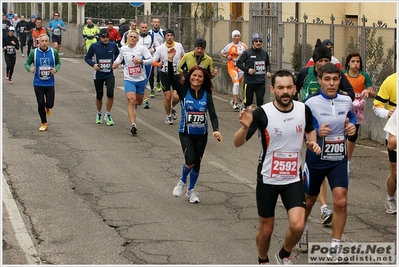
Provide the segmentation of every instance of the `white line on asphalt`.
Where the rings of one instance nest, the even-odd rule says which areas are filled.
[[[223,165],[218,163],[218,162],[213,161],[209,161],[209,163],[230,176],[238,180],[249,187],[253,189],[256,189],[256,183],[250,181],[233,172],[228,168]]]
[[[9,187],[3,173],[2,175],[2,186],[3,202],[6,209],[8,213],[9,219],[15,234],[16,239],[22,251],[24,252],[26,260],[28,265],[38,264],[38,259],[36,258],[37,252],[35,248],[31,238],[28,232],[21,216],[18,208],[14,200]]]

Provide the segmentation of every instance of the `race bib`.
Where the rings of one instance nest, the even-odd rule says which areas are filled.
[[[39,79],[42,80],[47,80],[51,78],[52,76],[51,69],[53,68],[50,66],[40,66],[39,69]]]
[[[137,66],[127,66],[128,72],[129,75],[133,77],[139,76],[142,72],[142,69],[140,65],[135,65]]]
[[[8,54],[15,54],[15,47],[13,46],[9,46],[11,45],[7,46],[7,51],[6,49],[7,53]]]
[[[60,35],[60,29],[54,29],[54,35]]]
[[[343,159],[346,155],[346,140],[344,135],[335,135],[331,136],[327,136],[323,138],[321,157],[322,160],[338,161]]]
[[[99,59],[98,62],[100,63],[98,63],[100,70],[98,71],[103,72],[110,72],[111,70],[111,66],[112,68],[111,64],[112,60],[110,59]]]
[[[265,61],[255,61],[254,64],[255,74],[265,74],[266,67],[265,65]]]
[[[297,177],[299,168],[298,167],[298,163],[299,157],[298,152],[283,152],[273,151],[272,157],[271,178],[280,179],[293,179]]]
[[[187,112],[187,125],[192,126],[196,126],[200,125],[202,126],[204,125],[206,120],[205,117],[205,113],[203,112]]]

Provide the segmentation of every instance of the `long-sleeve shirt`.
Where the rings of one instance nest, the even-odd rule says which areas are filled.
[[[252,47],[247,50],[243,51],[236,63],[236,66],[244,72],[244,84],[264,84],[266,80],[266,73],[270,71],[270,66],[269,57],[266,51],[262,49],[256,50]],[[255,69],[255,74],[253,75],[249,74],[249,69]]]
[[[19,42],[16,36],[9,36],[8,34],[4,36],[3,37],[3,49],[7,55],[16,55],[16,51],[14,50],[19,50]],[[16,43],[14,44],[10,43],[13,41]]]
[[[90,46],[90,47],[86,54],[85,59],[86,63],[92,67],[96,64],[98,64],[101,70],[94,70],[94,80],[101,79],[106,79],[115,75],[112,68],[113,63],[119,54],[119,50],[117,44],[114,42],[109,42],[105,44],[99,41]]]
[[[151,65],[154,60],[147,48],[139,44],[136,44],[135,47],[130,47],[127,45],[121,47],[120,52],[118,56],[115,61],[116,62],[121,63],[124,58],[125,63],[124,68],[124,80],[127,80],[135,82],[142,81],[146,79],[146,73],[143,65]],[[134,58],[142,59],[143,64],[134,64],[133,61]]]
[[[214,131],[218,131],[219,126],[212,95],[203,88],[198,91],[198,97],[196,96],[196,92],[189,87],[180,83],[176,78],[173,68],[173,62],[168,61],[168,75],[172,86],[179,96],[182,115],[179,130],[182,133],[195,134],[208,134],[208,119],[206,113],[208,111],[213,130]],[[200,130],[204,130],[201,133]]]

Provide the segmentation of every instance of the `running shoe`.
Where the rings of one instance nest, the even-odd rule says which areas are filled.
[[[171,110],[173,120],[176,120],[177,118],[177,113],[175,109],[175,108],[172,107]]]
[[[173,123],[172,116],[166,116],[165,124],[169,125],[173,125]]]
[[[238,110],[239,108],[239,106],[237,102],[233,103],[232,109],[233,108],[234,110]]]
[[[47,116],[50,116],[52,113],[52,109],[46,107],[45,109],[46,111]]]
[[[245,109],[247,108],[245,104],[242,102],[240,109],[240,112]]]
[[[234,104],[233,100],[229,100],[231,101],[229,102],[232,107]]]
[[[114,124],[114,122],[110,114],[106,114],[104,117],[104,120],[107,121],[107,125],[109,126],[113,126]]]
[[[135,123],[133,123],[130,127],[130,132],[133,134],[131,135],[136,135],[137,133],[137,128]]]
[[[96,118],[96,124],[102,124],[102,113],[97,113]]]
[[[47,130],[47,123],[42,123],[40,129],[39,127],[39,131],[43,132]]]
[[[144,106],[144,109],[149,109],[150,107],[149,108],[149,103],[147,99],[146,98],[143,102]]]
[[[391,199],[393,200],[386,200],[386,204],[385,205],[386,209],[386,213],[391,214],[396,214],[396,208],[397,210],[396,203],[396,199]]]
[[[328,207],[324,207],[322,212],[321,215],[321,223],[324,225],[329,224],[332,220],[333,212]]]
[[[160,91],[161,93],[162,89],[161,83],[156,83],[156,88],[159,93]]]
[[[183,190],[185,185],[186,184],[179,179],[179,181],[175,187],[174,187],[173,191],[173,195],[177,197],[181,196],[183,194]]]
[[[297,244],[296,245],[298,251],[302,253],[306,253],[308,250],[308,229],[306,224],[302,234],[301,238]]]
[[[199,203],[200,201],[197,195],[198,193],[195,189],[191,189],[186,192],[186,195],[189,199],[190,203]]]
[[[21,54],[23,58],[24,56],[23,52],[22,54]]]
[[[150,92],[150,98],[154,98],[155,96],[154,89],[151,89]]]
[[[11,78],[9,78],[9,84],[12,84],[13,82]]]
[[[293,264],[291,260],[291,257],[286,257],[282,259],[280,257],[278,251],[275,255],[277,262],[280,265],[291,265]]]

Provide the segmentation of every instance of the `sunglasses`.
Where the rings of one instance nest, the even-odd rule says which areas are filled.
[[[109,38],[109,34],[104,34],[100,35],[100,37],[105,38]]]
[[[255,40],[254,43],[258,42],[261,43],[264,41],[260,40]]]

